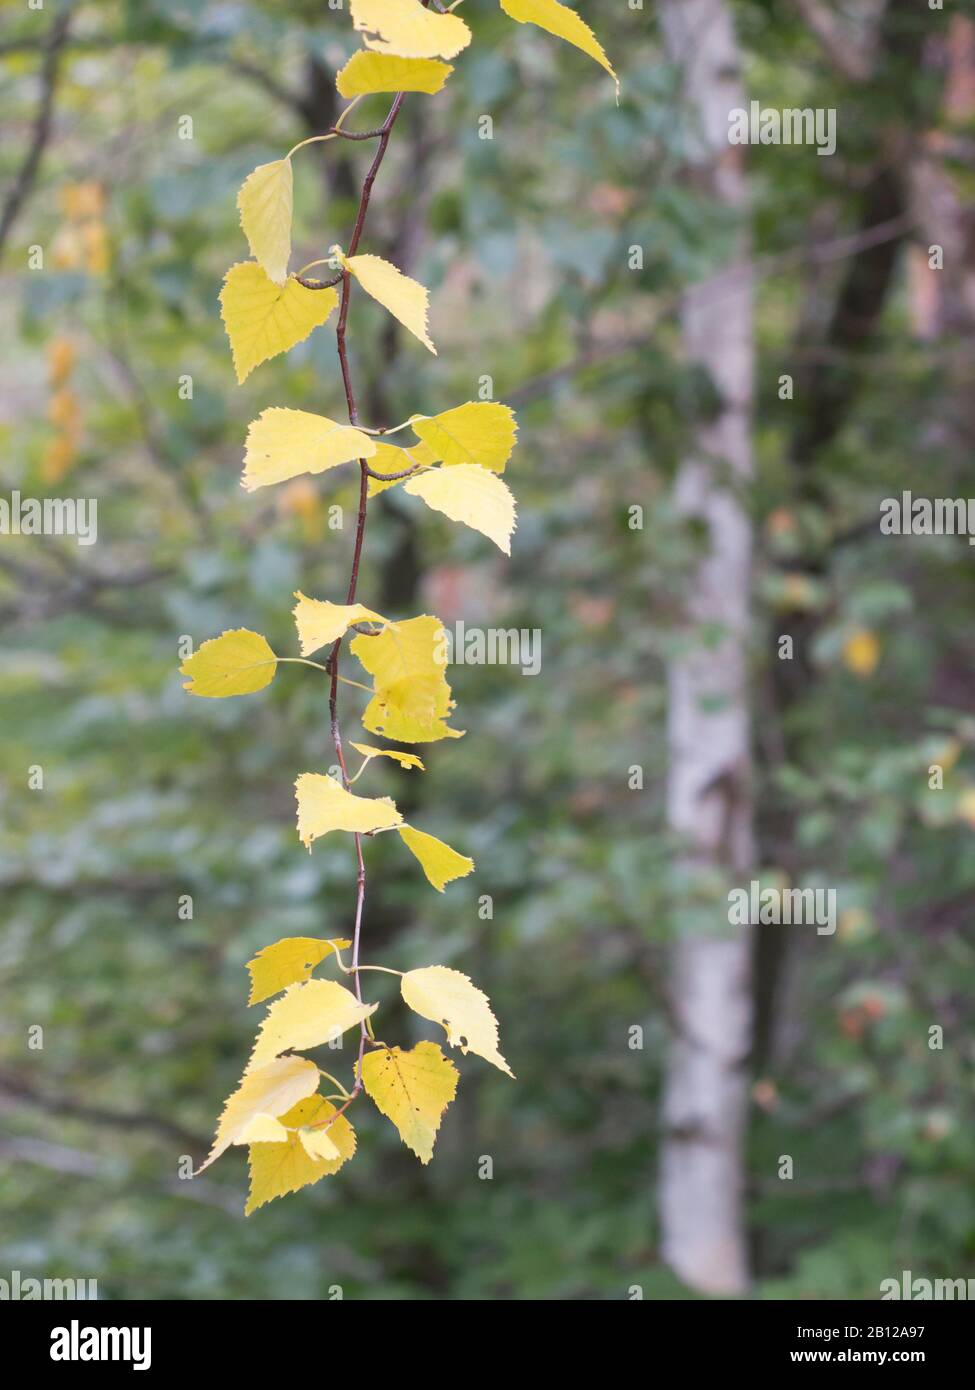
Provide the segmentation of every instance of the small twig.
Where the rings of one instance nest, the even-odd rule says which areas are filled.
[[[321,290],[333,287],[338,284],[342,277],[341,273],[326,281],[309,281],[300,274],[296,274],[294,278],[307,289],[314,290]]]
[[[418,471],[422,465],[415,464],[408,468],[395,473],[387,474],[376,472],[364,463],[363,466],[367,475],[372,478],[382,481],[396,481],[410,476]]]

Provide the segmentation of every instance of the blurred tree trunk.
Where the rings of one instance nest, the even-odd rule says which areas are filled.
[[[911,167],[910,189],[915,218],[921,231],[921,241],[910,245],[908,262],[911,316],[916,334],[927,342],[970,336],[975,324],[975,214],[970,199],[964,196],[962,182],[952,170],[952,159],[969,171],[974,162],[971,142],[956,136],[975,120],[975,21],[957,14],[952,19],[943,48],[932,45],[926,55],[925,68],[939,67],[944,75],[941,123],[928,133]],[[932,247],[942,248],[944,268],[934,271],[930,263]],[[959,405],[971,404],[970,391],[959,390]],[[958,362],[964,382],[970,376],[963,355]],[[956,364],[949,358],[949,370]]]
[[[738,496],[752,474],[750,415],[753,386],[752,280],[747,233],[736,230],[725,266],[687,290],[681,312],[685,354],[708,371],[720,401],[716,414],[697,427],[691,453],[680,466],[676,486],[677,505],[684,515],[701,519],[708,531],[708,553],[693,576],[686,604],[688,649],[669,667],[669,822],[684,846],[684,894],[702,902],[706,919],[690,923],[673,949],[670,986],[675,1023],[665,1083],[659,1202],[665,1258],[684,1282],[702,1292],[734,1294],[747,1287],[747,1270],[743,1213],[743,1145],[752,1014],[748,929],[728,925],[726,892],[729,884],[747,882],[753,859],[747,654],[752,528]],[[660,14],[668,53],[682,66],[688,119],[703,144],[694,172],[702,188],[744,225],[746,190],[741,147],[728,144],[728,112],[745,104],[736,42],[728,0],[661,0]]]

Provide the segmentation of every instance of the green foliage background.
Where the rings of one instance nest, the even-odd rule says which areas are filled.
[[[1,1271],[97,1278],[102,1298],[193,1298],[377,1298],[560,1299],[680,1296],[658,1256],[654,1195],[658,1096],[667,1036],[665,945],[703,910],[675,875],[664,818],[664,669],[688,572],[707,539],[675,521],[668,488],[689,429],[710,407],[710,385],[681,361],[675,296],[719,258],[730,228],[689,177],[684,158],[694,137],[651,15],[616,2],[583,7],[624,78],[622,106],[595,65],[479,0],[464,5],[476,37],[440,98],[411,97],[378,185],[363,249],[391,256],[431,287],[438,360],[400,338],[360,295],[352,307],[353,366],[374,424],[470,400],[485,373],[519,412],[522,440],[507,473],[521,512],[510,565],[482,539],[388,495],[370,516],[360,597],[383,612],[542,630],[542,669],[453,667],[463,741],[431,747],[426,778],[385,767],[369,781],[477,861],[477,874],[435,895],[397,845],[370,844],[365,958],[405,968],[439,961],[467,971],[492,997],[517,1084],[468,1058],[431,1167],[422,1169],[381,1116],[361,1105],[358,1158],[338,1177],[243,1220],[244,1162],[234,1154],[193,1184],[176,1179],[178,1155],[202,1152],[253,1033],[243,964],[257,948],[288,934],[345,935],[355,874],[346,842],[302,850],[294,834],[293,777],[331,763],[324,681],[296,667],[252,699],[194,703],[181,693],[176,643],[244,624],[292,651],[291,591],[338,598],[348,569],[354,486],[339,476],[247,497],[238,485],[246,423],[269,403],[342,414],[331,328],[236,387],[216,301],[226,266],[247,256],[233,201],[245,173],[315,130],[275,85],[322,116],[334,73],[354,46],[348,14],[325,3],[91,2],[80,5],[59,95],[56,132],[3,264],[2,491],[98,497],[98,546],[0,537],[0,893]],[[875,524],[879,499],[906,487],[937,497],[971,490],[971,454],[951,430],[968,342],[916,337],[902,267],[842,431],[815,462],[815,490],[799,491],[786,456],[803,404],[778,400],[778,375],[799,370],[808,279],[775,258],[815,238],[815,211],[829,204],[837,232],[853,231],[855,178],[898,90],[920,133],[930,115],[925,72],[892,73],[850,102],[788,4],[736,4],[749,88],[767,104],[838,105],[842,174],[808,149],[750,151],[759,285],[754,677],[762,871],[837,886],[842,921],[833,939],[795,928],[769,1046],[758,1057],[747,1171],[759,1296],[876,1298],[880,1280],[905,1268],[954,1277],[973,1273],[972,1131],[973,827],[958,813],[975,786],[970,549],[962,542],[882,539]],[[296,265],[346,238],[368,150],[330,144],[299,155]],[[51,245],[65,225],[63,187],[89,180],[105,186],[108,267],[24,269],[27,244]],[[65,479],[44,481],[52,433],[44,353],[54,335],[75,342],[84,435]],[[806,678],[785,707],[773,691],[776,625],[810,552],[818,570],[797,580],[816,631]],[[0,176],[14,173],[35,111],[37,53],[3,55],[0,90],[8,120]],[[881,660],[867,680],[846,669],[842,643],[860,626],[877,634]],[[378,985],[396,1038],[431,1035]],[[47,13],[5,16],[0,43],[41,33]],[[811,311],[826,315],[843,261],[819,270]],[[956,755],[941,792],[928,791],[928,766]],[[357,693],[343,690],[344,724],[354,738]],[[782,1153],[796,1159],[794,1182],[776,1178]],[[330,505],[345,507],[345,531],[328,529]],[[44,791],[27,790],[32,764],[44,766]],[[44,1050],[27,1050],[27,1029],[41,1024]],[[926,1030],[938,1023],[946,1048],[929,1051]]]

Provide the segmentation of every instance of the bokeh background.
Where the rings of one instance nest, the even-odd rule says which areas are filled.
[[[233,200],[244,175],[335,120],[334,74],[355,46],[348,13],[319,0],[93,0],[75,5],[55,55],[49,33],[67,7],[48,0],[41,12],[10,2],[0,18],[2,252],[0,421],[2,494],[98,497],[99,543],[0,536],[0,1164],[0,1272],[96,1278],[104,1298],[304,1298],[471,1299],[592,1299],[696,1297],[662,1258],[658,1182],[662,1095],[673,1037],[673,943],[724,900],[694,897],[667,817],[667,676],[709,530],[674,506],[674,474],[719,405],[714,380],[684,349],[680,297],[744,244],[754,272],[752,478],[736,492],[754,540],[747,654],[756,866],[765,880],[835,886],[839,929],[770,928],[755,939],[740,1167],[750,1290],[761,1298],[869,1298],[902,1269],[958,1278],[974,1273],[971,995],[975,979],[975,671],[971,630],[975,560],[964,538],[881,537],[879,501],[889,495],[966,496],[972,490],[972,337],[975,314],[975,48],[970,5],[874,0],[726,0],[747,99],[837,109],[838,151],[750,147],[735,208],[700,174],[700,121],[653,0],[581,5],[621,72],[624,95],[584,56],[478,0],[462,6],[476,37],[441,96],[409,98],[377,187],[363,249],[383,253],[432,288],[435,360],[358,297],[350,338],[366,419],[388,423],[471,399],[484,375],[519,414],[522,440],[506,474],[521,509],[512,560],[392,492],[371,516],[359,597],[380,611],[542,631],[541,674],[500,666],[452,668],[464,740],[430,747],[426,777],[385,768],[374,785],[477,862],[477,874],[436,895],[388,837],[370,846],[365,958],[405,968],[438,961],[467,971],[491,996],[517,1083],[468,1057],[432,1163],[423,1169],[365,1100],[358,1105],[359,1154],[338,1176],[244,1219],[245,1163],[235,1152],[193,1183],[176,1177],[179,1155],[201,1156],[254,1033],[243,962],[279,936],[346,934],[355,874],[345,838],[305,854],[294,835],[293,777],[331,762],[323,680],[295,666],[251,699],[195,703],[180,691],[177,642],[247,625],[292,651],[291,592],[340,596],[352,534],[328,529],[329,506],[354,507],[353,469],[245,496],[238,481],[245,425],[269,403],[342,415],[331,326],[236,386],[217,305],[223,272],[246,254]],[[346,239],[369,149],[335,141],[298,155],[295,265]],[[389,1034],[432,1037],[385,992]],[[784,632],[800,644],[785,676],[776,643]],[[357,692],[343,689],[344,725],[354,738]]]

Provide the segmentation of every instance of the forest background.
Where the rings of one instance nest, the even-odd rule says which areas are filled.
[[[354,483],[332,474],[246,497],[238,485],[245,424],[268,403],[340,413],[330,326],[237,388],[217,304],[225,268],[246,256],[233,198],[245,174],[336,119],[335,73],[357,45],[347,11],[318,0],[89,0],[34,9],[11,0],[0,14],[0,495],[97,497],[98,543],[0,535],[0,1272],[97,1279],[102,1298],[354,1298],[649,1299],[745,1290],[770,1298],[872,1298],[900,1270],[966,1278],[975,1257],[972,1004],[975,981],[975,668],[970,625],[975,559],[965,538],[881,535],[883,498],[967,496],[972,489],[972,344],[975,327],[975,27],[970,3],[911,0],[601,0],[580,6],[620,71],[622,92],[580,53],[476,0],[461,7],[476,36],[441,96],[409,98],[370,211],[368,246],[431,287],[436,362],[361,300],[351,341],[369,419],[389,422],[475,398],[484,378],[520,415],[520,446],[506,476],[520,502],[511,562],[395,493],[380,499],[359,596],[381,612],[540,632],[541,668],[454,665],[449,673],[466,738],[433,755],[435,778],[389,770],[390,794],[479,866],[440,899],[386,843],[372,845],[365,956],[408,967],[439,961],[467,971],[490,994],[517,1082],[471,1067],[425,1169],[377,1116],[348,1171],[244,1220],[242,1162],[182,1182],[177,1157],[201,1157],[254,1025],[245,1007],[244,961],[278,936],[346,934],[352,876],[347,843],[298,846],[290,787],[297,772],[330,761],[326,701],[315,680],[284,679],[248,701],[188,702],[177,675],[179,639],[247,625],[286,648],[291,592],[337,597],[352,533],[329,528],[330,507],[354,509]],[[337,141],[301,154],[295,264],[346,236],[369,150]],[[681,801],[681,713],[704,748],[722,708],[747,732],[722,777],[723,814],[738,846],[687,844],[714,809]],[[835,110],[838,147],[721,146],[730,89],[765,107]],[[837,926],[728,927],[726,890],[749,881],[836,889]],[[731,675],[717,707],[681,707],[696,648]],[[678,1112],[704,1116],[717,1177],[708,1179]]]

